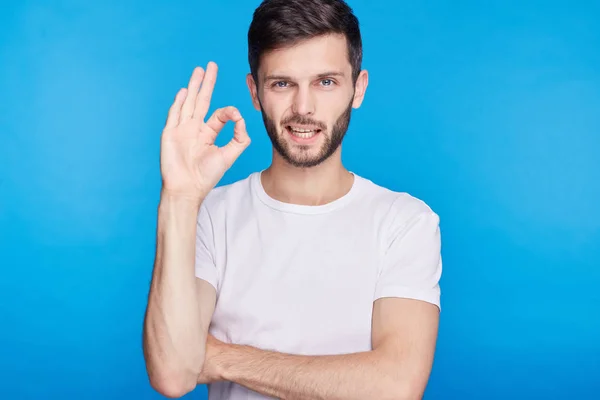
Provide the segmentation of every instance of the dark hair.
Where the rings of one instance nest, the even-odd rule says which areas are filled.
[[[264,0],[255,11],[248,32],[248,57],[251,73],[257,83],[258,81],[258,71],[261,57],[265,52],[293,45],[300,41],[328,34],[345,34],[348,46],[348,58],[352,68],[353,83],[355,82],[361,70],[362,56],[362,41],[359,26],[359,22],[352,10],[344,0]]]

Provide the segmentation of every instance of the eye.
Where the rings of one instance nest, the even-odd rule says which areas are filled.
[[[334,83],[334,81],[330,79],[322,79],[321,82],[322,85],[325,86],[332,86]]]
[[[283,88],[287,87],[288,83],[285,81],[278,81],[274,83],[273,87]]]

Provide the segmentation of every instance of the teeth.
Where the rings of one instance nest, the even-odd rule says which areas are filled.
[[[294,130],[291,131],[292,135],[293,135],[300,138],[307,139],[312,137],[315,135],[315,131],[303,132],[292,131]]]
[[[290,127],[290,130],[293,135],[300,138],[307,139],[312,137],[316,134],[314,130],[312,130],[293,128]]]
[[[310,138],[314,136],[314,133],[306,133],[300,134],[302,133],[297,133],[293,132],[293,135],[300,138],[306,139]]]

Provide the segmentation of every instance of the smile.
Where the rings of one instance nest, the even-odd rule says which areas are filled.
[[[290,126],[286,126],[286,128],[291,135],[298,138],[303,139],[309,139],[313,137],[321,131],[321,129],[315,129],[317,128],[311,129],[303,128]]]

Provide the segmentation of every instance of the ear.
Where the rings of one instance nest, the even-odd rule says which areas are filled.
[[[260,103],[258,97],[257,86],[251,73],[248,73],[246,78],[246,82],[251,96],[254,107],[257,111],[260,111],[261,109]]]
[[[361,70],[357,79],[355,86],[355,92],[352,104],[352,108],[359,108],[363,101],[368,84],[368,70]]]

